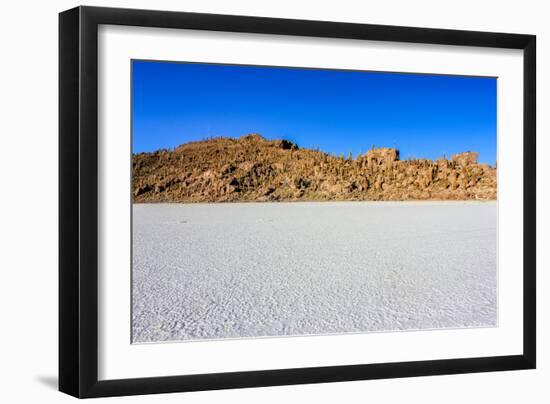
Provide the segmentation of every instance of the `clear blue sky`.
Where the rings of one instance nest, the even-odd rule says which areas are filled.
[[[402,159],[412,157],[433,159],[463,151],[479,151],[479,161],[494,165],[496,157],[496,78],[488,78],[286,68],[142,61],[132,61],[132,98],[133,152],[152,151],[161,148],[172,148],[186,142],[212,137],[237,137],[254,131],[269,139],[282,138],[296,142],[300,147],[317,148],[333,154],[358,155],[373,147],[398,147]]]

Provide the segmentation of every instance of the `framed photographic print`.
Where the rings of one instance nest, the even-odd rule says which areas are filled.
[[[60,332],[59,389],[78,398],[525,369],[536,367],[535,225],[535,36],[526,35],[158,11],[80,7],[60,13]]]

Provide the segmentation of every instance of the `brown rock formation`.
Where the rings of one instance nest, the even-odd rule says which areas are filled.
[[[257,134],[249,134],[238,139],[218,138],[184,144],[172,151],[164,150],[133,155],[133,192],[134,202],[209,202],[327,200],[484,200],[496,199],[496,168],[477,163],[477,153],[469,152],[453,155],[451,160],[441,159],[434,161],[423,159],[399,160],[399,150],[391,148],[373,149],[355,159],[333,156],[316,150],[302,149],[290,141],[284,140],[269,141]]]

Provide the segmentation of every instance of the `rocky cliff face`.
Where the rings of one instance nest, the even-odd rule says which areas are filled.
[[[487,200],[496,199],[497,184],[495,168],[477,162],[477,153],[469,152],[453,155],[451,160],[439,159],[435,161],[423,159],[399,160],[399,151],[391,148],[373,149],[354,159],[334,156],[315,150],[301,149],[291,142],[284,140],[269,141],[257,134],[249,134],[238,139],[220,138],[184,144],[172,151],[162,150],[151,153],[133,154],[133,202],[221,202],[246,201],[350,200]]]

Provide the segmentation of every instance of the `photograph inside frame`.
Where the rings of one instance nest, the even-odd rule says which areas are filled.
[[[485,77],[160,61],[131,60],[132,140],[132,342],[136,343],[441,329],[497,326],[497,78]]]

